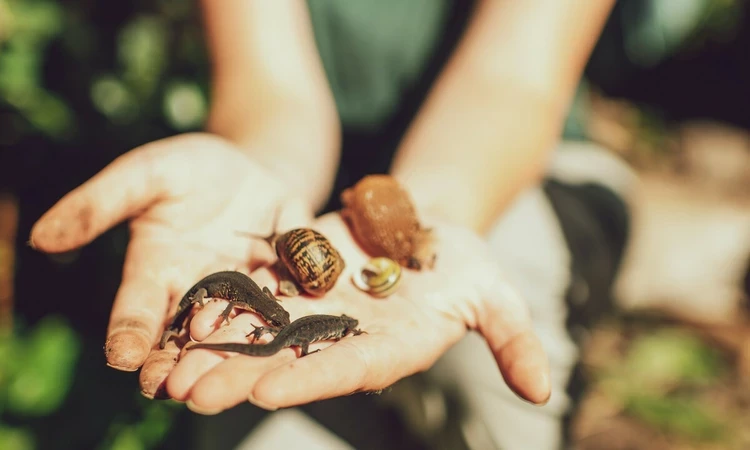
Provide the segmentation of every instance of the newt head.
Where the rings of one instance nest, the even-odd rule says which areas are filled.
[[[346,314],[342,314],[340,317],[347,327],[351,329],[355,328],[358,324],[358,320],[348,316]]]

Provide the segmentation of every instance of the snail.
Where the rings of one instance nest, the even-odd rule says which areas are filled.
[[[345,261],[329,240],[320,233],[312,229],[306,228],[296,228],[281,234],[274,232],[267,236],[263,236],[244,232],[237,232],[243,235],[258,238],[268,242],[278,257],[273,266],[279,278],[279,292],[286,296],[298,296],[301,289],[314,296],[321,296],[332,289],[345,267]]]
[[[376,297],[387,297],[396,291],[400,284],[402,272],[400,265],[391,259],[383,257],[378,257],[372,259],[357,272],[352,275],[352,279],[355,286],[361,290],[370,294]]]
[[[431,230],[422,228],[418,219],[416,210],[408,193],[393,177],[386,175],[368,175],[353,186],[344,190],[341,195],[342,205],[341,216],[346,221],[363,250],[374,257],[386,257],[409,269],[433,268],[437,255],[433,250],[433,238]]]

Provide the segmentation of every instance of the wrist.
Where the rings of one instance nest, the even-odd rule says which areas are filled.
[[[438,218],[470,228],[480,234],[484,234],[520,191],[539,181],[544,172],[548,156],[558,140],[562,115],[556,99],[524,89],[506,89],[502,94],[479,91],[455,90],[451,88],[442,90],[432,103],[428,103],[405,137],[394,160],[391,172],[410,192],[418,209]],[[460,117],[460,124],[456,124],[456,117]]]
[[[325,204],[333,186],[340,148],[340,125],[333,101],[304,101],[299,98],[264,102],[247,102],[243,104],[255,106],[231,114],[224,108],[211,115],[207,125],[207,131],[217,134],[233,142],[244,153],[276,175],[289,189],[308,201],[312,210],[317,213]]]

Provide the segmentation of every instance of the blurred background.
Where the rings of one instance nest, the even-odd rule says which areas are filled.
[[[750,275],[750,82],[750,5],[738,0],[631,0],[619,2],[594,53],[566,128],[566,139],[596,141],[627,160],[642,178],[634,206],[633,242],[616,288],[617,311],[601,322],[588,339],[584,368],[589,384],[582,409],[571,422],[573,439],[584,449],[750,449],[750,327],[746,318]],[[34,252],[25,244],[32,224],[61,196],[90,177],[121,153],[143,143],[178,133],[201,129],[208,105],[208,68],[198,10],[194,3],[175,0],[112,2],[81,0],[0,0],[0,333],[0,449],[71,448],[119,449],[187,448],[196,435],[187,432],[197,418],[177,403],[148,401],[139,395],[137,373],[124,373],[106,367],[102,347],[112,298],[117,288],[128,235],[126,225],[118,226],[85,248],[53,258]]]

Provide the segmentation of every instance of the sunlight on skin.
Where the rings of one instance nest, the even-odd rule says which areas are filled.
[[[537,338],[531,334],[517,334],[531,329],[525,306],[518,297],[504,290],[504,283],[479,281],[483,273],[492,273],[493,266],[487,260],[480,241],[464,232],[439,228],[442,236],[456,241],[441,244],[435,271],[406,271],[402,286],[396,294],[387,299],[375,299],[357,290],[350,281],[351,274],[369,259],[354,243],[348,230],[337,214],[329,214],[312,225],[326,235],[342,254],[347,264],[334,289],[323,298],[303,297],[291,298],[279,297],[293,320],[308,314],[346,314],[360,320],[359,327],[368,334],[346,337],[337,343],[330,342],[314,344],[310,350],[324,347],[324,351],[299,358],[297,349],[285,349],[270,357],[256,357],[203,349],[186,351],[166,380],[169,395],[184,401],[197,413],[214,414],[248,400],[267,409],[290,406],[360,391],[381,389],[408,375],[427,369],[470,328],[482,327],[483,315],[493,314],[494,341],[509,344],[494,350],[513,388],[529,400],[544,403],[549,395],[548,364]],[[208,342],[249,342],[245,335],[262,322],[253,314],[242,311],[228,324],[218,327],[217,317],[225,305],[225,301],[212,301],[196,313],[190,325],[191,338]],[[276,279],[266,268],[252,274],[259,285],[276,289]],[[492,303],[494,308],[487,308],[479,292],[493,288],[502,298]]]
[[[143,396],[163,398],[166,393],[203,413],[218,412],[248,399],[267,410],[360,391],[382,389],[415,372],[426,370],[471,328],[487,337],[505,381],[524,399],[543,404],[549,397],[549,364],[538,340],[533,334],[526,305],[504,281],[484,241],[467,229],[425,221],[423,225],[437,230],[438,258],[435,270],[406,271],[399,292],[387,299],[376,299],[354,288],[350,276],[367,260],[336,212],[313,221],[303,200],[289,192],[275,176],[224,140],[202,134],[188,134],[147,144],[118,158],[97,175],[62,198],[33,226],[30,244],[40,252],[54,253],[82,247],[116,224],[129,218],[131,234],[122,281],[113,305],[105,349],[108,364],[118,370],[141,370],[140,380]],[[187,333],[161,351],[156,345],[180,298],[198,280],[218,270],[246,270],[257,265],[259,256],[270,252],[251,239],[236,235],[237,231],[266,233],[271,227],[270,212],[280,207],[279,231],[310,224],[326,236],[342,254],[347,266],[334,289],[323,298],[281,298],[292,319],[311,314],[346,314],[359,320],[367,334],[347,337],[321,352],[298,359],[291,348],[265,358],[223,353],[202,349],[182,352],[183,360],[175,362],[176,351],[187,339]],[[242,311],[227,324],[216,323],[224,300],[197,307],[190,331],[195,340],[244,342],[250,323],[261,323],[255,315]],[[275,278],[264,268],[252,276],[275,291]],[[202,168],[200,181],[190,176],[191,168]]]

